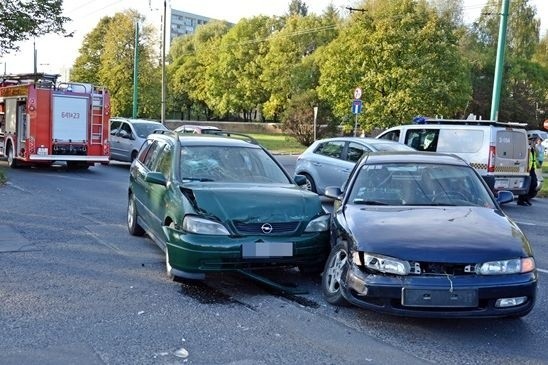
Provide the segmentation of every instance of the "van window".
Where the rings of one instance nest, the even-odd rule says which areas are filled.
[[[484,131],[480,129],[441,129],[436,152],[459,153],[475,153],[479,152],[483,144],[484,138]]]
[[[440,132],[439,129],[412,129],[407,131],[405,142],[405,144],[419,151],[431,151],[433,152],[437,150],[437,146],[438,136]]]
[[[390,140],[394,141],[399,142],[400,131],[399,129],[395,129],[395,130],[390,131],[379,137],[379,138],[384,139]]]
[[[527,150],[527,143],[526,139],[525,134],[517,131],[511,130],[498,130],[496,137],[496,153],[497,157],[513,159],[521,159],[526,158]]]

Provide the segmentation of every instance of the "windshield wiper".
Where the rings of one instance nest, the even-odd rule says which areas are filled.
[[[353,204],[368,205],[388,205],[388,203],[372,200],[355,199],[354,201],[353,199]]]
[[[190,181],[208,182],[213,182],[214,180],[209,178],[205,178],[189,177],[183,177],[182,180],[185,181],[185,180]]]

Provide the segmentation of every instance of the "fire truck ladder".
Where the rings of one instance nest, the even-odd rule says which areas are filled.
[[[91,127],[91,145],[99,145],[103,144],[103,134],[104,112],[105,107],[104,102],[105,89],[94,89],[92,93],[91,120],[92,118]]]

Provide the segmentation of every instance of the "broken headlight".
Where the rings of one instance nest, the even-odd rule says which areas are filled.
[[[320,232],[327,231],[329,228],[330,215],[326,214],[314,219],[308,223],[307,228],[306,226],[305,232]]]
[[[363,255],[356,253],[353,256],[353,262],[358,265],[363,266],[370,270],[377,271],[383,273],[399,275],[408,275],[410,271],[410,264],[406,261],[386,256],[375,254],[371,254],[364,252]]]

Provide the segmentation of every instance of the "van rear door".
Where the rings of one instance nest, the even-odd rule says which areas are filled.
[[[495,148],[496,148],[494,168],[495,182],[495,188],[514,189],[524,185],[526,180],[522,178],[516,178],[519,176],[528,176],[528,142],[525,130],[508,128],[492,128],[495,135]]]

